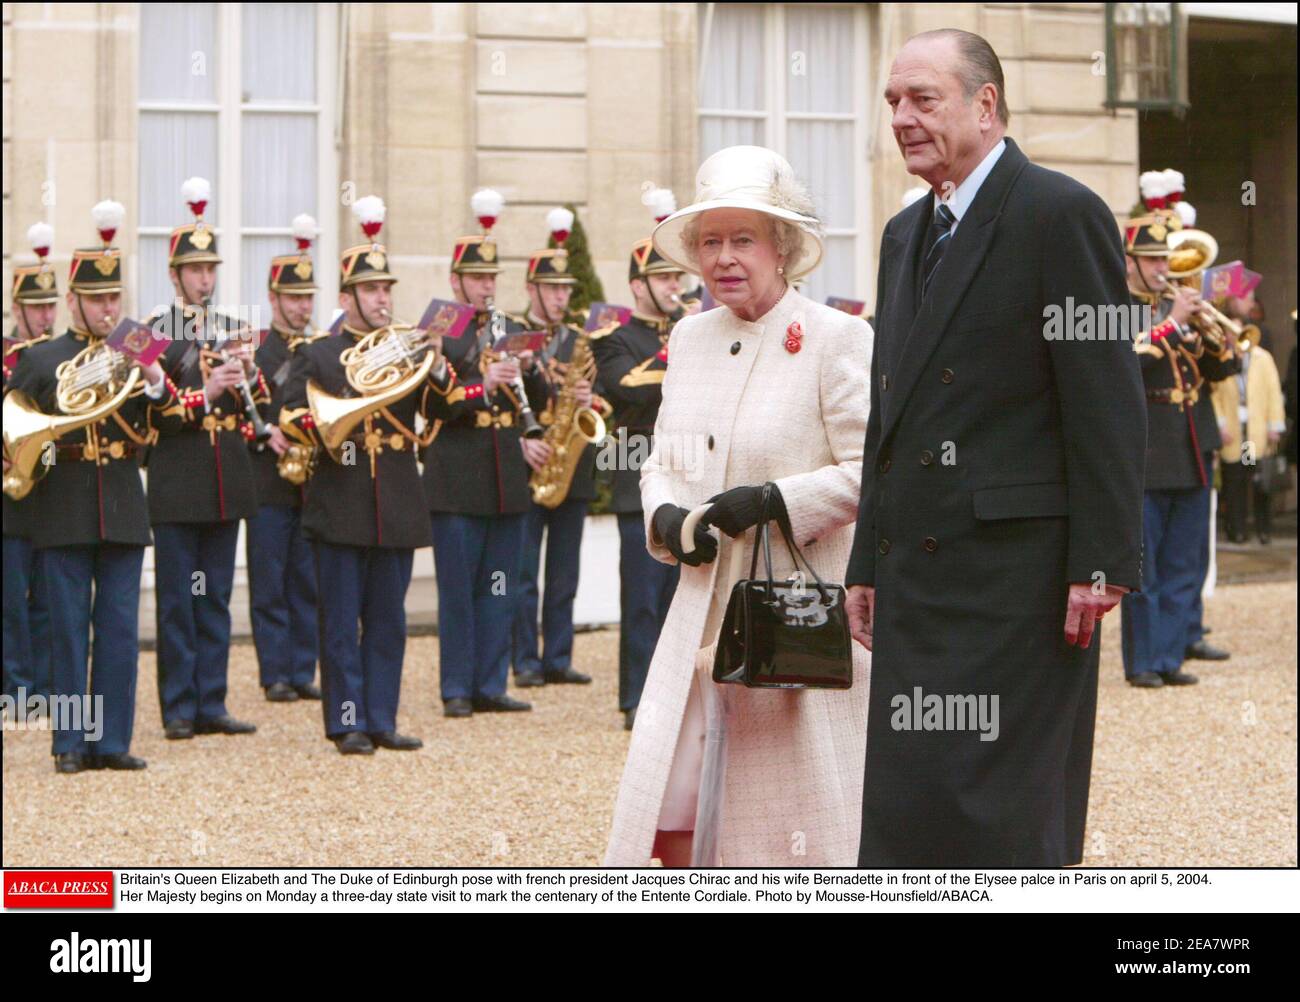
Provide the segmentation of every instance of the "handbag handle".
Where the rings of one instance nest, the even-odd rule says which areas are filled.
[[[826,586],[795,542],[787,512],[772,513],[772,497],[775,491],[774,483],[768,482],[763,485],[759,531],[765,561],[767,589],[770,596],[774,587],[770,543],[770,522],[775,521],[790,552],[795,559],[796,572],[801,562],[811,575],[824,602],[830,604],[830,595]],[[760,540],[756,538],[750,573],[751,581],[755,578]]]

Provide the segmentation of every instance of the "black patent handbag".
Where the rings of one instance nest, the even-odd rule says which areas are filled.
[[[796,573],[794,581],[773,581],[770,540],[772,483],[764,484],[761,519],[748,578],[736,582],[730,594],[715,653],[712,677],[715,683],[761,688],[849,689],[853,681],[851,640],[845,606],[846,594],[842,585],[824,583],[794,542],[788,519],[782,510],[774,519],[798,567],[802,563],[813,583]],[[764,554],[766,578],[756,577],[759,548]]]

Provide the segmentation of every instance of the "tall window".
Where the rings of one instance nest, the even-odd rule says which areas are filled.
[[[336,170],[333,139],[333,5],[248,3],[244,4],[141,4],[140,11],[139,178],[140,218],[136,308],[141,314],[174,298],[167,272],[168,233],[190,218],[180,194],[181,183],[190,176],[208,177],[214,190],[204,218],[217,229],[222,258],[215,301],[220,304],[266,304],[266,278],[271,256],[295,250],[290,228],[292,217],[305,212],[315,216],[323,230],[314,250],[318,284],[328,293],[336,283]],[[317,319],[330,312],[324,295],[318,296]]]
[[[763,4],[700,4],[699,149],[701,159],[726,146],[741,144],[767,146],[783,154],[810,189],[827,231],[826,255],[821,266],[808,277],[805,293],[819,301],[830,295],[865,299],[870,276],[865,106],[866,100],[866,17],[863,5]]]

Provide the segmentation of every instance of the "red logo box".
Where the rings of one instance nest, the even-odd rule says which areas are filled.
[[[33,871],[8,871],[4,873],[3,899],[5,908],[113,908],[113,871]]]

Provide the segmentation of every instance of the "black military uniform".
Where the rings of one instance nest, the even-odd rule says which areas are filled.
[[[528,481],[530,471],[521,452],[520,401],[512,388],[502,385],[489,399],[482,385],[496,335],[489,313],[479,313],[474,327],[444,348],[466,397],[466,405],[454,419],[444,420],[424,455],[424,486],[431,517],[439,601],[441,694],[447,714],[462,717],[473,710],[529,709],[506,695],[513,621],[517,599],[525,514],[531,503]],[[496,244],[485,234],[457,239],[451,268],[454,274],[499,274]],[[540,409],[548,400],[548,386],[542,366],[536,365],[522,375],[528,406]],[[515,333],[523,326],[499,315],[500,332]]]
[[[29,501],[40,514],[30,522],[32,542],[39,552],[50,615],[50,638],[55,695],[103,700],[101,710],[91,703],[90,714],[103,713],[98,725],[84,713],[74,726],[55,728],[52,742],[58,772],[78,772],[85,768],[141,769],[146,762],[128,754],[133,730],[138,649],[138,605],[144,548],[151,543],[145,494],[140,475],[140,453],[151,437],[149,398],[131,395],[114,413],[57,439],[52,462],[34,488]],[[6,389],[9,393],[20,392],[43,413],[58,414],[58,367],[86,349],[103,344],[104,334],[73,327],[62,335],[26,351]],[[107,247],[74,252],[70,290],[81,297],[121,292],[121,252]],[[165,406],[173,397],[164,381],[148,391],[154,401]],[[126,377],[118,375],[107,394],[119,393]]]
[[[247,443],[253,436],[251,416],[241,395],[232,388],[209,405],[203,387],[212,368],[222,363],[218,352],[229,337],[252,336],[234,319],[201,306],[178,303],[149,319],[150,326],[173,340],[161,358],[173,397],[154,414],[159,437],[148,458],[150,517],[155,533],[159,697],[167,738],[186,739],[197,733],[251,733],[256,727],[230,717],[226,707],[227,675],[231,625],[229,607],[233,586],[239,520],[255,516],[257,505]],[[215,234],[196,212],[197,222],[177,228],[171,235],[169,267],[179,269],[189,264],[220,263]],[[268,389],[260,371],[247,382],[255,404],[269,401]]]
[[[667,615],[679,577],[679,564],[663,564],[647,552],[640,489],[640,467],[651,451],[653,432],[662,398],[662,384],[668,366],[667,342],[676,318],[663,309],[657,318],[634,312],[629,321],[613,331],[597,332],[592,343],[603,392],[614,408],[609,449],[613,470],[611,510],[617,514],[621,541],[620,564],[620,604],[619,707],[630,727],[658,638]],[[629,281],[659,273],[681,273],[679,268],[661,258],[648,237],[633,246],[629,267]]]
[[[591,443],[583,449],[563,501],[552,507],[531,503],[525,519],[524,547],[521,568],[521,595],[513,626],[513,664],[517,685],[528,686],[561,683],[589,684],[591,677],[571,667],[574,634],[573,611],[579,580],[581,542],[589,503],[596,498],[595,473],[597,446]],[[581,326],[534,316],[531,304],[519,321],[526,329],[547,331],[548,337],[539,357],[549,382],[548,400],[537,418],[557,446],[551,430],[577,341],[588,336]],[[526,279],[530,285],[576,285],[561,239],[560,246],[535,253],[530,258]],[[605,419],[613,410],[595,390],[597,380],[594,360],[589,359],[584,377],[593,385],[592,409]],[[540,567],[543,536],[546,540],[545,584],[541,612],[541,638],[538,629]]]
[[[259,666],[259,679],[269,701],[280,702],[321,698],[314,682],[318,652],[315,564],[311,546],[301,527],[304,482],[292,482],[281,474],[280,458],[266,440],[249,443],[258,506],[256,515],[248,519],[246,533],[246,563],[249,579],[250,618]],[[270,400],[259,408],[266,425],[277,426],[284,403],[293,355],[297,347],[328,336],[322,333],[280,330],[274,323],[260,334],[255,363],[270,387]],[[311,296],[317,292],[308,238],[299,236],[300,252],[272,258],[268,279],[269,291],[281,296]],[[290,458],[299,474],[305,474],[307,444],[290,443],[298,448]]]
[[[3,513],[3,693],[15,700],[36,694],[47,695],[51,692],[49,618],[41,583],[39,562],[30,538],[30,522],[37,512],[31,499],[14,500],[7,493],[2,495]],[[17,266],[14,270],[11,300],[14,315],[25,314],[25,305],[55,304],[59,299],[55,274],[42,255],[42,263]],[[4,339],[3,380],[6,386],[23,353],[50,339],[47,333],[34,333],[16,326],[13,337]],[[38,254],[49,249],[47,244],[38,248]]]
[[[1200,336],[1189,342],[1183,338],[1189,331],[1168,317],[1172,305],[1155,292],[1133,290],[1133,305],[1151,307],[1156,322],[1136,339],[1148,404],[1148,435],[1143,519],[1144,551],[1142,590],[1125,595],[1122,604],[1123,657],[1127,681],[1140,687],[1195,683],[1196,677],[1181,671],[1187,647],[1199,623],[1200,594],[1206,571],[1214,455],[1222,445],[1207,383],[1230,377],[1241,368],[1228,343],[1216,355]],[[1132,257],[1169,256],[1169,235],[1182,228],[1177,215],[1164,209],[1126,222],[1125,251]]]
[[[396,733],[396,718],[406,637],[404,602],[411,575],[414,550],[431,544],[429,523],[423,509],[416,451],[430,436],[417,430],[417,414],[431,427],[439,419],[450,419],[467,403],[451,369],[439,365],[428,378],[382,408],[369,411],[353,431],[329,450],[309,404],[308,386],[340,401],[358,397],[341,356],[371,332],[344,325],[340,334],[300,346],[294,353],[281,423],[315,435],[322,447],[306,492],[302,525],[315,550],[319,601],[321,671],[325,732],[343,754],[370,754],[378,746],[398,750],[419,749],[420,740]],[[346,291],[366,282],[397,282],[388,270],[384,246],[372,243],[349,248],[342,256],[341,288]]]

